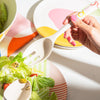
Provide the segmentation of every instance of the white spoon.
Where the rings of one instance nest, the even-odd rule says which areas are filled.
[[[20,83],[19,80],[17,80],[15,81],[7,87],[5,91],[4,92],[4,100],[29,100],[29,99],[31,95],[31,85],[29,81],[28,81],[25,83]]]
[[[63,26],[60,30],[53,35],[49,37],[38,39],[40,40],[37,40],[33,43],[24,51],[23,56],[24,57],[26,57],[30,55],[31,53],[32,55],[31,59],[32,58],[33,59],[37,57],[38,58],[35,62],[34,59],[32,64],[35,64],[44,60],[49,57],[52,51],[52,49],[54,45],[54,43],[58,36],[59,36],[63,33],[69,28],[72,26],[70,24],[66,24],[68,25]]]

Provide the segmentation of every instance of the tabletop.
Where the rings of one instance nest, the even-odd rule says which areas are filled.
[[[100,66],[100,55],[98,55],[86,48],[87,47],[82,46],[82,47],[71,50],[72,49],[64,49],[54,48],[52,53],[48,59],[49,60],[53,62],[51,63],[54,63],[62,73],[67,83],[68,87],[68,93],[67,100],[100,100]],[[20,13],[25,17],[29,19],[29,20],[33,22],[33,13],[36,7],[42,0],[16,0],[18,9],[16,10]],[[21,50],[25,49],[25,47],[24,46]],[[17,52],[19,52],[18,50]]]

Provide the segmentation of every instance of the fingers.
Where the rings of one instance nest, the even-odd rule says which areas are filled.
[[[79,28],[73,28],[71,32],[72,34],[73,39],[75,40],[79,40]]]
[[[63,23],[65,25],[69,23],[70,21],[70,16],[66,17],[66,18]]]
[[[92,16],[87,15],[82,21],[89,25],[93,26],[94,24],[94,20]]]
[[[71,34],[71,28],[69,29],[65,32],[64,37],[65,38],[69,41],[68,42],[74,46],[76,45],[76,44]]]
[[[93,27],[85,23],[81,20],[76,17],[76,15],[72,15],[71,18],[72,23],[76,26],[78,27],[88,35],[91,35],[91,33],[93,29]],[[88,21],[87,19],[87,23],[91,23]]]
[[[77,15],[78,12],[73,12],[73,13],[66,17],[64,21],[63,22],[64,25],[68,24],[71,20],[71,16],[73,15]]]
[[[72,28],[69,29],[65,32],[64,37],[65,38],[69,41],[68,42],[74,46],[76,45],[76,44],[72,36],[71,31],[72,33]],[[76,12],[73,13],[69,16],[67,16],[63,23],[64,25],[68,24],[71,20],[71,15],[76,14],[78,13]]]
[[[89,25],[93,27],[98,28],[99,24],[100,25],[94,17],[92,16],[87,15],[83,20],[83,22],[84,22]]]

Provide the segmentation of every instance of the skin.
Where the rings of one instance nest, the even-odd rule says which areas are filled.
[[[98,54],[100,54],[100,25],[95,18],[91,16],[87,16],[82,20],[81,20],[76,17],[75,17],[77,13],[75,13],[71,15],[66,18],[63,24],[64,24],[64,25],[69,23],[71,20],[72,24],[72,27],[70,29],[66,30],[65,35],[64,33],[64,38],[66,38],[69,42],[70,43],[74,46],[75,46],[75,40],[79,41],[81,43],[88,48],[94,52]]]

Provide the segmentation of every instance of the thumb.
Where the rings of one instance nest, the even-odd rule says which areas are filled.
[[[78,27],[82,30],[87,34],[91,34],[91,32],[93,28],[93,27],[88,25],[88,24],[85,23],[81,20],[76,17],[76,15],[72,15],[71,18],[71,20],[73,24],[74,25]]]

